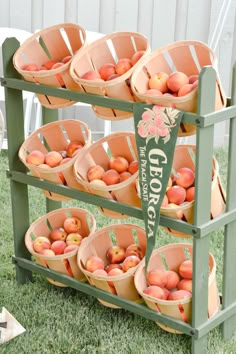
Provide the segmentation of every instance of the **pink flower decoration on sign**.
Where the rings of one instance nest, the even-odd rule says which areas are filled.
[[[142,138],[146,138],[146,144],[150,139],[154,138],[157,144],[160,137],[165,143],[169,142],[171,129],[176,125],[175,121],[178,117],[179,111],[173,108],[164,107],[162,106],[154,105],[152,109],[146,108],[142,115],[142,119],[138,122],[138,133]]]

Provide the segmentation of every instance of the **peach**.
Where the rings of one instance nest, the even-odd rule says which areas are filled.
[[[143,292],[143,293],[147,295],[158,299],[163,299],[164,301],[165,297],[165,294],[162,288],[158,286],[154,285],[152,285],[147,287],[146,287]]]
[[[110,76],[111,78],[111,75],[116,74],[115,64],[111,63],[106,63],[102,65],[99,70],[99,73],[102,79],[106,81]]]
[[[90,182],[90,183],[94,190],[96,190],[96,186],[99,187],[105,187],[107,186],[105,182],[99,179],[95,179]]]
[[[196,81],[198,81],[199,77],[197,74],[193,74],[195,75],[190,75],[189,78],[189,84],[192,84]]]
[[[110,277],[119,276],[124,274],[124,271],[122,269],[116,268],[111,269],[107,274]],[[111,281],[108,282],[109,286],[114,287],[114,283]]]
[[[63,228],[55,228],[50,232],[49,237],[52,241],[61,240],[65,241],[67,236],[67,234]]]
[[[55,151],[48,151],[50,152],[46,153],[45,158],[45,163],[51,167],[55,167],[59,165],[63,158],[59,152]]]
[[[145,51],[143,50],[139,50],[133,54],[130,60],[131,60],[131,63],[133,67],[145,53]]]
[[[66,56],[60,61],[64,64],[65,64],[71,60],[72,58],[72,56],[70,55]]]
[[[194,171],[190,168],[186,167],[181,167],[183,168],[180,168],[176,171],[175,182],[178,185],[182,187],[187,188],[193,185],[195,179],[195,175]]]
[[[51,247],[51,243],[49,239],[47,237],[43,236],[38,236],[33,242],[33,247],[34,251],[39,253],[40,252],[44,249],[50,249]]]
[[[108,276],[107,272],[103,269],[96,269],[93,273],[94,275],[98,275],[107,277]]]
[[[59,240],[55,241],[54,241],[51,246],[51,249],[54,251],[55,255],[59,255],[64,253],[64,250],[66,247],[67,246],[65,241]]]
[[[108,274],[110,270],[118,268],[118,269],[122,269],[122,268],[121,264],[115,263],[112,263],[108,264],[105,268],[105,270]]]
[[[75,152],[76,151],[82,149],[84,145],[81,141],[70,141],[66,148],[66,150],[67,156],[71,158]]]
[[[43,64],[43,68],[44,67],[48,70],[52,69],[53,65],[54,65],[58,62],[55,60],[49,60]]]
[[[192,260],[186,260],[182,262],[179,267],[179,273],[182,278],[188,279],[192,279]]]
[[[113,169],[119,173],[121,173],[128,170],[129,164],[128,160],[124,157],[122,156],[113,156],[110,158],[109,165],[109,169]]]
[[[167,197],[170,203],[173,203],[178,205],[182,204],[185,200],[186,196],[186,192],[185,188],[182,187],[177,185],[173,185],[175,186],[170,187],[166,192]]]
[[[115,74],[110,75],[107,79],[106,81],[109,81],[117,78],[121,75],[119,75],[115,73]]]
[[[45,160],[45,155],[39,150],[32,150],[26,158],[26,162],[29,164],[35,165],[36,166],[40,166],[38,165],[44,164]]]
[[[51,249],[43,249],[38,253],[44,256],[50,257],[54,257],[55,255],[54,251]]]
[[[170,270],[167,270],[166,272],[167,280],[165,286],[168,290],[172,290],[177,287],[178,284],[180,280],[180,277],[178,273],[174,271]]]
[[[149,285],[155,285],[160,287],[164,287],[167,281],[167,276],[165,271],[160,269],[155,268],[147,272],[147,274],[146,278]]]
[[[162,289],[164,293],[164,297],[163,300],[167,300],[170,293],[170,291],[165,287],[163,288]]]
[[[79,218],[74,216],[70,216],[72,217],[68,217],[64,220],[63,227],[64,229],[68,234],[71,233],[79,232],[81,228],[81,222]]]
[[[195,196],[195,187],[193,186],[189,188],[186,190],[186,201],[190,202],[194,200]]]
[[[78,249],[78,245],[74,244],[69,244],[71,245],[67,245],[64,250],[64,254],[71,252],[77,249]]]
[[[115,170],[114,169],[110,169],[106,171],[105,171],[102,177],[102,179],[106,184],[107,185],[113,185],[119,183],[120,183],[120,177],[119,173]]]
[[[154,89],[147,89],[144,94],[149,96],[153,96],[154,97],[163,95],[163,94],[160,90]]]
[[[168,90],[167,84],[167,80],[169,76],[167,73],[163,72],[158,72],[158,73],[151,75],[151,76],[148,82],[148,85],[150,89],[155,89],[161,91],[162,93],[166,93]]]
[[[123,171],[125,172],[120,173],[120,182],[122,182],[130,178],[131,176],[131,174],[127,171]]]
[[[29,71],[39,71],[39,68],[37,64],[33,63],[29,63],[25,65],[24,65],[22,69],[22,70]]]
[[[180,290],[186,290],[190,292],[192,292],[192,279],[181,279],[177,286],[177,289]]]
[[[188,84],[190,83],[186,84],[181,87],[180,88],[178,92],[178,97],[184,96],[190,93],[194,88],[193,84]]]
[[[124,74],[129,70],[130,70],[132,66],[131,61],[130,59],[126,58],[122,58],[120,59],[119,59],[115,66],[116,73],[119,75],[123,75]]]
[[[69,245],[75,245],[79,246],[81,243],[83,238],[82,235],[77,232],[73,232],[73,233],[68,234],[66,238],[66,244]]]
[[[131,255],[135,255],[139,257],[141,260],[144,256],[144,255],[142,250],[140,246],[139,245],[134,243],[135,244],[130,244],[126,249],[125,253],[125,257],[127,257]]]
[[[169,202],[168,201],[167,195],[165,194],[162,201],[161,206],[162,207],[167,207]]]
[[[180,88],[184,85],[189,83],[189,79],[187,75],[184,73],[179,71],[175,71],[170,74],[167,80],[167,86],[170,91],[175,93],[179,91]]]
[[[97,269],[104,269],[105,265],[103,259],[98,256],[90,256],[87,260],[85,264],[85,266],[86,270],[92,273]]]
[[[98,71],[94,70],[90,70],[88,71],[80,77],[83,79],[88,80],[102,80],[100,75]]]
[[[176,290],[172,292],[171,291],[168,297],[168,300],[180,300],[192,297],[192,293],[186,290]]]
[[[64,157],[60,163],[60,165],[66,164],[67,162],[71,161],[71,158],[70,157],[66,157],[65,159]]]
[[[126,272],[131,268],[136,267],[140,262],[141,261],[139,257],[135,255],[129,255],[131,256],[127,256],[124,260],[122,264],[122,268],[124,272]]]
[[[104,168],[102,166],[98,165],[94,165],[92,166],[88,169],[87,174],[88,181],[90,181],[90,182],[94,180],[101,180],[105,172]]]
[[[121,246],[117,245],[114,245],[108,248],[106,256],[110,263],[118,263],[122,262],[125,258],[125,248]]]
[[[198,85],[198,80],[194,81],[192,85],[193,85],[193,89],[195,89]]]
[[[128,172],[132,174],[130,175],[132,175],[138,171],[139,167],[138,160],[134,160],[129,163]]]

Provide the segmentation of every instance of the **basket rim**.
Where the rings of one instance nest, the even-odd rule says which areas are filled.
[[[67,28],[74,28],[79,30],[82,32],[84,41],[83,46],[86,44],[86,30],[80,25],[76,23],[70,22],[64,22],[66,23],[61,23],[50,26],[40,30],[31,35],[31,36],[24,41],[16,51],[13,57],[13,64],[16,69],[19,73],[26,73],[34,76],[40,74],[39,76],[46,76],[50,75],[48,70],[36,71],[31,71],[23,70],[18,66],[17,62],[17,58],[18,56],[28,45],[30,43],[34,40],[41,35],[53,30]],[[54,74],[59,72],[64,71],[64,68],[66,68],[70,66],[72,59],[67,63],[62,66],[64,67],[50,70],[50,74]],[[63,68],[63,69],[62,71],[61,68]]]
[[[89,235],[82,240],[81,245],[86,239],[86,238],[94,233],[96,229],[96,220],[93,214],[87,210],[83,208],[75,207],[68,207],[66,208],[62,208],[56,209],[43,215],[39,217],[33,222],[32,223],[26,232],[24,237],[25,245],[27,249],[31,254],[32,255],[36,257],[39,257],[46,260],[58,260],[67,258],[75,255],[78,251],[78,249],[76,249],[70,252],[64,254],[52,256],[48,256],[42,255],[36,252],[35,252],[32,247],[32,250],[28,248],[27,242],[26,242],[28,239],[32,241],[30,235],[32,228],[37,224],[47,219],[51,216],[53,216],[65,211],[65,212],[70,211],[73,215],[73,211],[77,211],[90,216],[92,222],[92,226]]]
[[[126,32],[121,31],[117,31],[106,35],[98,39],[84,47],[82,51],[76,53],[72,60],[70,67],[70,74],[74,81],[81,84],[86,84],[87,86],[100,87],[110,87],[114,86],[118,83],[122,82],[131,77],[132,72],[136,69],[139,61],[132,66],[127,72],[112,80],[107,81],[103,80],[88,80],[80,78],[75,72],[75,66],[81,57],[88,55],[89,51],[94,48],[99,47],[100,44],[105,42],[119,35],[120,37],[131,36],[142,38],[146,41],[146,47],[145,51],[144,56],[151,51],[151,50],[148,38],[143,34],[139,32],[126,31]]]
[[[194,204],[194,200],[190,202],[185,202],[182,204],[178,206],[171,208],[171,209],[167,207],[161,207],[160,210],[165,211],[174,211],[185,210],[193,206]],[[212,161],[214,168],[214,174],[213,179],[211,183],[211,188],[213,188],[214,184],[218,182],[219,174],[219,165],[217,160],[213,154]],[[192,144],[178,144],[180,145],[176,145],[176,149],[186,148],[190,147],[196,150],[196,145]]]
[[[117,190],[122,188],[128,184],[132,183],[138,176],[139,170],[137,171],[126,180],[117,184],[106,186],[93,185],[91,182],[84,180],[80,176],[76,171],[77,165],[88,153],[103,143],[113,139],[114,137],[118,135],[135,137],[135,134],[132,132],[126,132],[122,131],[124,132],[114,132],[110,134],[105,137],[103,137],[91,145],[87,147],[79,154],[76,157],[73,168],[75,176],[78,182],[87,187],[98,190],[103,191]]]
[[[131,268],[126,272],[120,275],[112,276],[107,276],[97,275],[90,272],[85,269],[81,263],[81,255],[83,252],[84,248],[88,248],[90,243],[96,238],[103,234],[104,231],[114,230],[114,228],[133,228],[137,230],[138,230],[145,235],[146,234],[145,229],[138,225],[137,225],[130,223],[124,223],[122,224],[114,224],[106,226],[100,229],[95,230],[91,236],[86,239],[85,238],[83,243],[79,249],[77,255],[77,263],[82,272],[86,275],[92,278],[105,281],[111,280],[118,281],[133,275],[136,271],[138,266],[140,263],[136,266]]]
[[[150,301],[164,305],[173,305],[184,304],[190,302],[192,298],[192,295],[184,299],[174,300],[166,300],[158,299],[149,295],[146,294],[139,288],[137,279],[143,270],[145,266],[145,256],[138,265],[135,273],[134,280],[135,286],[137,290],[142,297],[147,299]],[[181,248],[187,248],[193,250],[193,245],[190,243],[172,243],[160,247],[154,250],[151,257],[152,257],[159,254],[167,249],[174,248],[176,249]],[[216,272],[216,262],[214,257],[212,253],[210,251],[209,253],[209,259],[211,259],[212,263],[212,268],[208,277],[208,287],[209,287],[214,279]]]
[[[81,148],[81,152],[87,148],[86,144],[87,145],[90,145],[92,141],[92,135],[91,131],[86,123],[83,122],[75,119],[66,119],[64,120],[56,121],[45,124],[30,134],[30,136],[24,141],[19,150],[18,155],[23,164],[30,170],[39,171],[43,172],[45,174],[49,173],[48,174],[56,172],[59,172],[66,169],[74,164],[75,161],[78,156],[76,155],[73,157],[67,162],[62,165],[57,166],[55,167],[51,167],[47,169],[27,163],[23,157],[23,155],[22,157],[23,151],[27,149],[27,147],[26,147],[34,137],[41,133],[58,125],[63,125],[63,126],[71,124],[71,123],[82,126],[85,128],[87,135],[87,142],[85,142],[85,145]]]

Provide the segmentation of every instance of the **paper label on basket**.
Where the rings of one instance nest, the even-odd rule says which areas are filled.
[[[145,105],[136,103],[134,109],[134,118],[135,122],[136,138],[139,160],[139,181],[140,195],[142,203],[143,217],[145,224],[145,228],[147,240],[146,257],[146,269],[152,252],[155,246],[157,229],[159,224],[161,204],[165,194],[169,177],[171,172],[172,164],[179,126],[183,116],[183,112],[172,108],[155,105]]]

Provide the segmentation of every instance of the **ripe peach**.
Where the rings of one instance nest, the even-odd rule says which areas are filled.
[[[122,264],[122,268],[124,272],[126,272],[131,268],[136,267],[140,262],[141,261],[139,257],[135,255],[129,255],[131,256],[127,256],[124,260]]]
[[[33,247],[34,251],[39,253],[40,252],[44,249],[50,249],[51,247],[51,243],[49,239],[47,237],[43,236],[40,236],[36,238],[33,242]]]
[[[162,289],[164,293],[164,298],[162,299],[167,300],[170,293],[170,291],[165,287],[163,288]]]
[[[178,92],[180,88],[184,85],[189,83],[189,79],[187,75],[184,73],[179,71],[175,71],[170,74],[167,80],[167,84],[168,88],[171,92]]]
[[[81,222],[79,218],[74,216],[70,216],[72,217],[66,217],[64,221],[63,226],[64,229],[68,234],[71,233],[79,232],[81,228]]]
[[[145,53],[145,52],[144,50],[140,50],[136,52],[132,55],[132,56],[130,60],[131,60],[131,63],[133,67],[138,61]]]
[[[111,63],[106,63],[102,65],[99,70],[99,73],[102,79],[106,81],[111,75],[116,74],[115,64]]]
[[[63,228],[55,228],[50,232],[49,237],[52,241],[61,240],[65,241],[67,236],[67,234]]]
[[[110,270],[115,269],[115,268],[122,269],[122,268],[121,264],[117,263],[112,263],[108,264],[105,268],[105,269],[108,274]]]
[[[66,56],[60,61],[64,64],[68,62],[72,59],[72,56],[70,55]]]
[[[66,244],[69,245],[75,245],[79,246],[81,243],[83,238],[82,235],[77,232],[73,232],[73,233],[68,234],[66,238]]]
[[[195,187],[193,186],[189,188],[186,190],[186,201],[190,202],[194,200],[195,196],[194,197],[195,191]]]
[[[173,185],[175,186],[170,187],[166,192],[167,197],[170,203],[173,203],[178,205],[182,204],[185,200],[186,196],[186,192],[185,188],[182,187],[177,185]]]
[[[70,157],[66,157],[65,159],[64,157],[60,163],[60,165],[61,165],[65,164],[70,161],[72,159]]]
[[[125,258],[125,248],[121,246],[117,245],[114,245],[108,248],[106,256],[110,263],[118,263],[122,262]]]
[[[117,78],[121,75],[119,75],[115,73],[115,74],[110,75],[107,79],[106,81],[109,81]]]
[[[103,269],[97,269],[92,273],[95,275],[107,276],[106,277],[108,276],[107,272]]]
[[[127,58],[123,58],[119,59],[115,66],[116,73],[119,75],[122,75],[128,71],[132,67],[131,60]]]
[[[131,174],[127,171],[123,171],[125,172],[120,173],[120,182],[122,182],[130,178],[131,176]]]
[[[102,80],[100,75],[98,71],[94,70],[90,70],[88,71],[84,74],[83,74],[81,78],[87,80]]]
[[[64,250],[64,254],[67,253],[74,251],[76,249],[78,249],[78,245],[74,244],[69,244],[71,245],[67,245]]]
[[[124,271],[122,269],[116,268],[111,269],[107,274],[110,277],[119,276],[124,274]],[[108,282],[109,286],[114,287],[114,283],[111,281]]]
[[[90,256],[87,260],[85,266],[86,270],[92,273],[97,269],[104,269],[105,265],[103,259],[97,256]]]
[[[135,160],[131,161],[128,168],[128,172],[132,174],[130,175],[132,175],[138,171],[139,167],[138,160]]]
[[[176,172],[175,180],[176,184],[184,188],[187,188],[194,184],[195,176],[194,172],[191,168],[185,167],[181,167],[183,168],[179,168]]]
[[[165,294],[162,288],[158,286],[152,285],[147,287],[146,287],[143,292],[143,293],[147,295],[158,299],[163,299],[164,301],[165,297]]]
[[[192,279],[181,279],[177,286],[177,289],[180,290],[186,290],[190,292],[192,292]]]
[[[66,148],[66,152],[68,157],[72,157],[75,151],[80,150],[82,147],[83,149],[84,144],[80,141],[73,141],[69,142],[69,143]]]
[[[177,291],[170,292],[169,297],[168,295],[168,300],[179,300],[192,297],[192,293],[186,290],[175,290]]]
[[[36,166],[40,166],[38,165],[44,164],[45,160],[45,155],[39,150],[32,150],[26,158],[26,162],[29,164],[35,165]]]
[[[43,64],[43,68],[44,67],[48,70],[52,69],[53,65],[57,63],[57,61],[55,60],[49,60]]]
[[[147,272],[147,274],[146,278],[149,285],[154,285],[162,287],[164,287],[167,281],[167,277],[166,272],[160,269],[155,268]]]
[[[55,255],[59,255],[64,253],[64,250],[66,247],[67,246],[65,241],[59,240],[55,241],[54,241],[51,246],[51,249],[54,251]]]
[[[186,260],[182,262],[179,267],[179,273],[182,278],[188,279],[192,279],[192,260]]]
[[[158,73],[151,75],[151,76],[148,82],[148,85],[150,89],[155,89],[161,91],[162,93],[166,93],[168,90],[167,84],[167,80],[169,76],[167,73],[163,72],[158,72]]]
[[[104,176],[105,171],[103,167],[99,165],[94,165],[92,166],[88,169],[87,174],[88,181],[98,180],[100,179],[101,181],[103,174]]]
[[[51,167],[55,167],[59,165],[63,158],[62,157],[60,153],[56,151],[48,151],[50,152],[46,153],[45,158],[45,163]]]
[[[25,65],[24,65],[22,69],[22,70],[29,71],[39,71],[39,68],[37,64],[33,63],[29,63]]]
[[[131,255],[135,255],[139,257],[141,260],[144,256],[144,255],[140,246],[139,245],[134,243],[135,244],[130,244],[126,249],[125,253],[125,257],[127,257]]]
[[[147,89],[144,94],[149,96],[153,96],[154,97],[163,95],[163,94],[160,90],[154,89]]]
[[[188,94],[192,91],[194,87],[193,84],[188,84],[190,83],[186,84],[181,87],[180,88],[178,92],[178,97],[184,96]]]
[[[114,169],[110,169],[106,171],[105,171],[102,177],[102,179],[106,184],[107,185],[113,185],[119,183],[120,183],[120,177],[119,173],[115,170]]]
[[[56,255],[55,254],[53,250],[51,249],[43,249],[38,253],[44,256],[52,257]]]
[[[121,173],[128,170],[129,164],[128,160],[125,157],[121,156],[113,156],[110,158],[109,165],[109,169],[112,169],[118,172],[119,173]]]
[[[190,75],[189,78],[189,84],[193,84],[194,82],[198,80],[199,76],[196,74],[194,75]]]
[[[180,277],[178,273],[174,271],[171,270],[167,270],[166,273],[167,279],[167,283],[166,281],[165,287],[169,290],[171,290],[177,287],[178,282],[179,284],[180,278]]]

